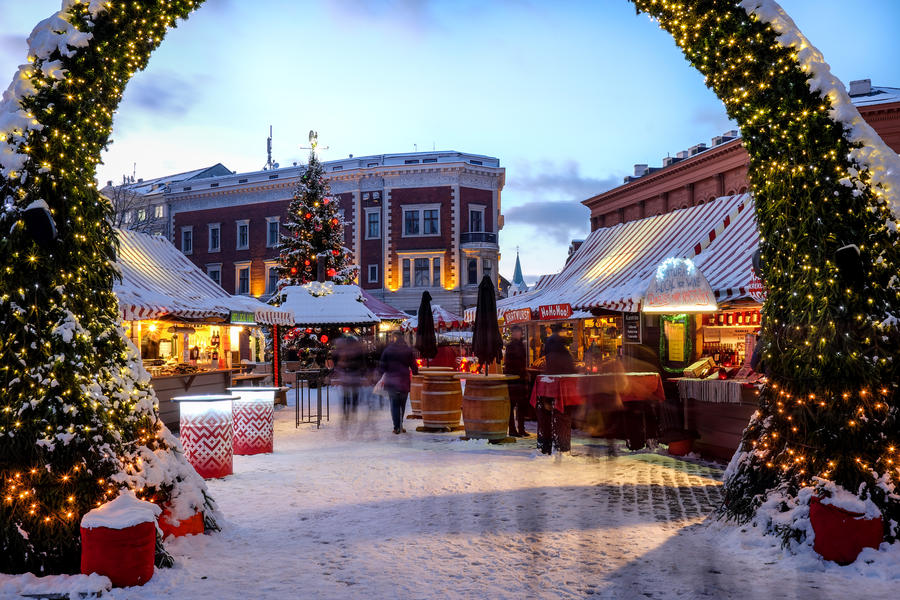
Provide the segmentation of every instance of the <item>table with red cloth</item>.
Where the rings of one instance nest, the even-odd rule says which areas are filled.
[[[539,375],[535,382],[530,401],[532,406],[537,406],[538,397],[550,398],[554,400],[554,407],[557,411],[564,412],[566,407],[592,403],[595,398],[611,395],[617,393],[623,403],[648,400],[662,402],[666,399],[660,374],[653,372],[625,372],[627,373]]]
[[[566,407],[586,407],[587,412],[595,415],[621,412],[621,408],[630,404],[636,407],[665,402],[665,395],[661,377],[656,372],[611,372],[613,373],[591,374],[540,375],[536,379],[530,400],[537,413],[538,421],[538,447],[540,451],[549,454],[552,447],[564,452],[571,449],[571,414],[566,414]],[[620,433],[614,437],[633,437],[643,443],[647,436],[647,425],[643,410],[638,408],[640,433],[635,436]],[[612,418],[607,416],[606,437],[611,436],[620,427],[610,426]],[[551,400],[553,407],[552,411],[539,404],[539,398]]]

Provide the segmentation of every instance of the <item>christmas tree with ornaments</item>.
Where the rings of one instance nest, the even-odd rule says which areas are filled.
[[[310,138],[312,148],[307,168],[301,177],[288,211],[288,215],[281,238],[279,271],[280,287],[305,284],[317,280],[318,262],[324,259],[326,280],[339,284],[353,283],[356,279],[358,268],[350,263],[349,251],[343,244],[345,223],[339,211],[339,204],[330,194],[323,167],[316,154],[316,135],[311,131]]]

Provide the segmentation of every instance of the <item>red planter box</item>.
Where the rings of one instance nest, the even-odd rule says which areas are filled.
[[[203,534],[205,530],[203,515],[200,511],[184,520],[173,522],[168,520],[171,518],[171,512],[166,507],[159,518],[158,522],[159,526],[162,531],[163,538],[170,536],[181,536],[188,535]]]
[[[81,528],[82,549],[81,558],[81,573],[86,574],[96,573],[108,577],[114,587],[126,587],[142,585],[151,579],[154,571],[154,562],[156,535],[156,522],[149,521],[122,529],[113,529],[105,527]]]
[[[844,565],[854,562],[863,548],[868,547],[877,549],[883,540],[883,524],[881,516],[873,519],[862,518],[863,514],[848,511],[831,505],[822,504],[821,499],[815,496],[811,499],[809,515],[811,524],[815,533],[814,550],[825,559]]]
[[[686,439],[682,440],[677,440],[673,441],[668,444],[668,453],[671,455],[680,456],[684,456],[690,453],[692,449],[693,443],[693,439]]]

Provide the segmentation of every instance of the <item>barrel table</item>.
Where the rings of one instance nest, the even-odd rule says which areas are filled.
[[[461,385],[456,373],[452,371],[431,371],[423,373],[423,381],[421,401],[421,411],[424,430],[452,430],[459,427],[462,414],[462,396]]]
[[[412,374],[410,388],[410,408],[411,414],[406,418],[411,419],[421,419],[421,403],[424,375],[427,372],[451,372],[454,370],[449,367],[419,367],[417,376]]]
[[[456,377],[466,379],[465,392],[462,399],[462,413],[467,437],[472,439],[503,440],[507,438],[509,424],[510,402],[507,382],[518,378],[512,375],[494,374],[483,375],[475,374],[461,374]]]
[[[273,452],[274,424],[274,405],[276,393],[282,388],[278,387],[234,387],[227,390],[238,398],[232,402],[233,424],[233,450],[235,455],[249,455]]]
[[[232,402],[237,397],[230,395],[182,396],[171,399],[179,404],[180,416],[180,430],[179,435],[187,460],[204,479],[224,477],[233,473],[233,425]]]

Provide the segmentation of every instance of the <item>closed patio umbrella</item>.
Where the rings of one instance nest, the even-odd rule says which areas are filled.
[[[487,367],[491,362],[502,360],[502,350],[503,346],[498,324],[495,288],[490,278],[485,275],[479,285],[476,307],[476,314],[473,329],[473,351],[480,363],[485,366],[485,373],[487,373]]]
[[[415,347],[419,352],[421,357],[428,360],[434,358],[437,354],[437,343],[432,312],[431,301],[431,296],[427,290],[423,292],[417,315],[417,326],[415,338]]]

